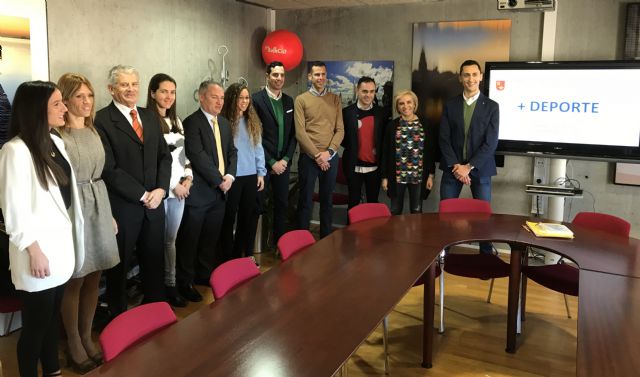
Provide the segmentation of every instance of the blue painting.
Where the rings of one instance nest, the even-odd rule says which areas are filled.
[[[329,91],[336,94],[341,98],[343,107],[345,107],[356,102],[356,89],[358,80],[364,76],[369,76],[375,80],[377,89],[376,96],[374,101],[388,111],[387,114],[391,115],[391,110],[393,91],[393,77],[394,61],[324,61],[327,67],[327,87]]]

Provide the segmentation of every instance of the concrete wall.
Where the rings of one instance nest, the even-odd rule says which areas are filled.
[[[448,0],[443,2],[422,4],[359,7],[353,8],[282,11],[277,12],[277,27],[296,31],[301,38],[305,49],[304,60],[346,60],[375,59],[395,61],[394,90],[411,88],[412,23],[461,20],[500,19],[512,19],[510,60],[539,60],[541,52],[543,17],[541,13],[497,12],[496,1]],[[615,59],[622,57],[623,33],[627,0],[558,0],[555,56],[557,60]],[[618,215],[632,222],[632,234],[640,237],[640,212],[636,209],[640,201],[640,187],[612,185],[613,163],[570,161],[567,170],[569,176],[580,181],[583,189],[587,191],[584,198],[566,202],[565,220],[571,220],[577,211],[594,210]],[[524,186],[532,181],[532,158],[508,156],[494,181],[492,206],[497,213],[527,214],[531,207],[531,199],[524,191]],[[300,68],[290,74],[287,90],[291,95],[305,88],[306,81]],[[425,211],[436,211],[440,191],[436,189],[425,204]],[[465,188],[465,196],[471,196]]]
[[[232,0],[165,0],[161,1],[47,0],[50,76],[54,82],[64,72],[79,72],[85,74],[92,82],[96,90],[97,108],[103,107],[111,100],[106,90],[108,69],[116,64],[127,64],[135,66],[140,72],[141,88],[140,105],[145,105],[147,84],[153,74],[163,72],[172,75],[178,83],[178,114],[184,118],[198,107],[192,96],[199,83],[213,72],[214,79],[220,80],[222,56],[218,54],[218,47],[225,44],[230,51],[225,58],[232,83],[242,76],[248,80],[251,88],[263,84],[263,65],[260,55],[260,45],[266,34],[267,10],[258,7],[242,4]]]

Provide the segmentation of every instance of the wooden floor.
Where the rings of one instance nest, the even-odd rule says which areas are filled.
[[[436,334],[434,341],[434,367],[428,370],[420,367],[421,358],[422,286],[412,288],[391,313],[389,319],[390,376],[474,376],[489,377],[508,376],[575,376],[577,317],[577,297],[568,297],[573,319],[567,318],[562,295],[529,281],[527,301],[527,318],[523,325],[523,332],[518,340],[519,348],[516,354],[505,353],[506,332],[507,278],[496,280],[491,304],[486,303],[489,281],[462,278],[445,274],[445,335]],[[381,325],[377,330],[368,337],[349,360],[347,366],[349,376],[384,376],[384,366]],[[4,377],[18,376],[15,352],[19,331],[0,339],[0,359]],[[278,262],[272,252],[265,252],[258,256],[263,272]],[[187,308],[179,308],[175,311],[179,319],[184,318],[199,308],[198,304],[190,303]],[[199,285],[198,290],[204,295],[204,304],[213,301],[210,289]],[[77,375],[63,368],[65,377]],[[435,327],[440,316],[435,313]]]

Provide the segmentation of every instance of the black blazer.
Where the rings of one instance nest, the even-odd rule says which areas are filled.
[[[384,131],[383,140],[383,148],[381,168],[382,178],[388,179],[388,186],[387,195],[391,198],[396,197],[396,159],[395,144],[396,130],[399,125],[400,116],[389,122]],[[426,189],[426,182],[429,174],[435,174],[435,149],[437,141],[433,135],[429,134],[429,129],[425,120],[420,117],[420,123],[422,124],[425,134],[425,140],[423,154],[423,169],[421,187],[421,199],[426,199],[430,191]]]
[[[283,153],[277,154],[278,136],[278,126],[272,106],[265,88],[253,94],[252,99],[253,105],[262,123],[262,141],[265,157],[265,162],[267,171],[271,170],[270,160],[278,161],[282,159],[286,156],[291,163],[297,142],[295,137],[294,116],[294,103],[292,98],[282,92],[282,99],[284,115],[284,138]]]
[[[463,164],[469,163],[475,167],[471,172],[471,176],[478,177],[485,177],[497,175],[497,171],[494,157],[498,142],[499,124],[499,104],[480,93],[472,116],[467,143],[467,159],[463,160],[464,128],[464,121],[463,96],[459,95],[449,100],[444,106],[440,126],[439,139],[441,154],[440,169],[445,170],[458,163]]]
[[[342,163],[344,175],[348,178],[354,171],[355,166],[357,162],[359,144],[358,131],[358,111],[357,106],[355,103],[344,108],[342,111],[345,133],[342,143],[344,150],[342,156]],[[383,131],[386,121],[383,108],[374,105],[374,143],[378,165],[380,165],[381,157],[383,149],[382,144]]]
[[[222,177],[218,169],[219,164],[216,145],[211,123],[207,119],[202,110],[198,109],[183,121],[185,137],[185,153],[190,162],[193,173],[193,185],[190,190],[190,195],[186,198],[186,203],[193,206],[209,204],[220,198],[225,198],[218,186],[222,183]],[[217,120],[219,125],[225,164],[225,174],[229,174],[235,177],[237,168],[237,149],[235,148],[230,126],[228,120],[219,114]]]
[[[163,188],[168,195],[172,158],[162,133],[158,117],[150,111],[144,108],[137,107],[138,115],[143,127],[144,144],[139,139],[129,122],[113,103],[96,112],[95,125],[97,130],[101,137],[105,152],[105,163],[102,175],[107,187],[114,214],[123,215],[129,214],[133,211],[144,211],[147,216],[164,216],[164,212],[145,209],[140,200],[146,191],[151,191],[157,188]]]

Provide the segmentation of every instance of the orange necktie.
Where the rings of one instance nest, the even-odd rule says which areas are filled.
[[[136,134],[140,140],[142,143],[143,141],[143,130],[141,125],[139,121],[138,122],[137,111],[135,110],[131,110],[130,114],[132,118],[132,126]]]

